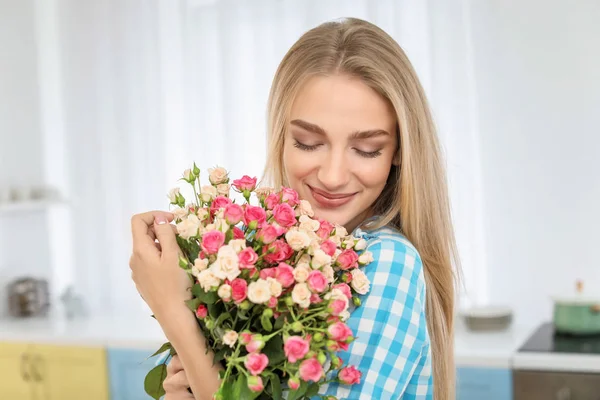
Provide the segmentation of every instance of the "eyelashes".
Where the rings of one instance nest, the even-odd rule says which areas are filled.
[[[307,145],[298,141],[299,140],[295,140],[294,147],[295,147],[301,150],[310,152],[318,149],[318,147],[322,146],[321,144],[311,145]],[[366,152],[356,149],[354,149],[357,153],[359,155],[362,157],[367,158],[375,158],[381,155],[381,150],[379,150],[371,152]]]

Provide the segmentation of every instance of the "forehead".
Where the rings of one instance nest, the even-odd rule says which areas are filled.
[[[391,133],[395,132],[396,120],[395,113],[390,103],[361,80],[357,78],[345,75],[314,76],[303,84],[292,104],[290,120],[301,119],[320,126],[328,132],[344,132],[349,133],[359,130],[384,129]]]

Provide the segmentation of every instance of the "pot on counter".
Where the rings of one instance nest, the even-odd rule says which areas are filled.
[[[587,297],[583,295],[583,282],[577,281],[577,294],[571,298],[554,298],[553,317],[553,322],[556,333],[560,334],[581,335],[600,335],[600,297],[596,298]]]

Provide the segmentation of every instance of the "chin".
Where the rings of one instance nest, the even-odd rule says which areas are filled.
[[[323,219],[328,221],[334,224],[345,226],[350,222],[351,218],[343,213],[339,211],[333,210],[325,210],[318,208],[314,209],[315,217]]]

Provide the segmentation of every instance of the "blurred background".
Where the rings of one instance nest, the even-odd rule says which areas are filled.
[[[131,249],[129,218],[135,213],[168,207],[167,192],[194,160],[203,169],[222,164],[238,177],[243,173],[260,176],[265,158],[266,104],[272,77],[287,49],[307,30],[327,20],[352,16],[372,21],[396,39],[413,62],[431,103],[446,157],[454,219],[463,266],[458,315],[476,307],[510,314],[512,330],[496,344],[483,337],[482,353],[506,346],[515,348],[540,325],[553,319],[556,298],[589,298],[600,303],[599,225],[600,221],[600,112],[600,2],[596,0],[431,0],[425,1],[371,0],[0,0],[0,326],[7,340],[32,334],[32,342],[55,335],[65,341],[123,339],[136,345],[142,337],[160,342],[160,333],[151,322],[140,322],[136,335],[113,321],[146,321],[150,314],[131,283],[128,262]],[[471,344],[478,340],[468,336],[456,338]],[[600,377],[590,385],[600,390]],[[117,384],[109,380],[115,398]]]

